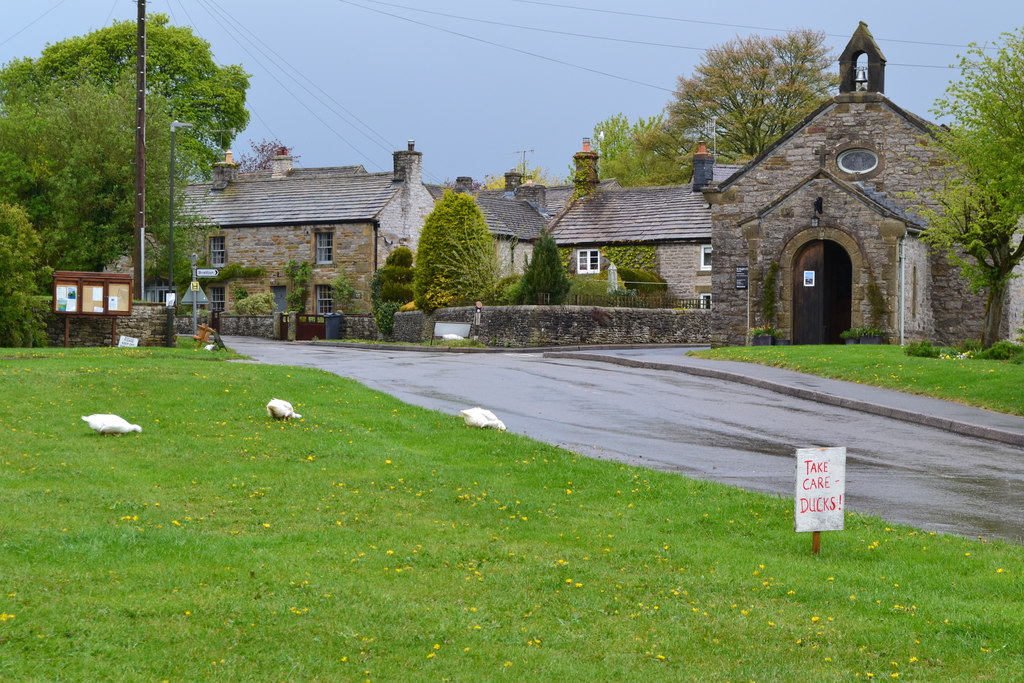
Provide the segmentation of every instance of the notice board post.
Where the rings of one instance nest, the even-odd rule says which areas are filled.
[[[845,488],[845,469],[846,447],[830,447],[826,448],[805,448],[797,450],[796,467],[795,532],[813,532],[812,551],[816,555],[820,549],[820,531],[844,530]]]
[[[70,271],[56,271],[54,275],[53,292],[53,312],[64,317],[64,347],[70,347],[70,317],[100,317],[109,318],[111,322],[111,347],[116,345],[116,326],[118,317],[132,315],[132,278],[131,274]]]

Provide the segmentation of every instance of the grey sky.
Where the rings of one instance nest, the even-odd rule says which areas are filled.
[[[297,0],[287,3],[265,0],[147,0],[149,11],[169,14],[174,25],[187,25],[211,44],[218,63],[240,63],[252,76],[247,103],[253,118],[234,145],[235,154],[249,152],[249,141],[275,137],[294,148],[302,166],[362,164],[370,171],[391,169],[391,152],[415,138],[429,181],[502,173],[523,160],[564,177],[574,153],[597,122],[620,111],[632,119],[661,112],[680,74],[689,75],[705,49],[738,36],[804,27],[825,32],[836,55],[841,51],[860,20],[865,20],[887,58],[886,95],[906,109],[932,120],[931,107],[959,71],[948,68],[969,42],[990,43],[1024,25],[1024,4],[1011,0],[856,3],[823,3],[818,0],[733,0],[714,4],[662,0],[461,0]],[[135,21],[135,0],[0,0],[0,62],[39,54],[45,45],[110,24],[115,19]]]

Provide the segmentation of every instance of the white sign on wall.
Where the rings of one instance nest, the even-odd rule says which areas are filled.
[[[844,529],[845,487],[845,469],[846,447],[831,447],[827,448],[805,448],[797,450],[795,510],[795,532],[840,530]]]

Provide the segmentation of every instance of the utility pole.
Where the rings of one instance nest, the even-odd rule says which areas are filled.
[[[144,299],[144,275],[145,203],[145,149],[146,145],[145,134],[146,116],[145,103],[147,82],[146,77],[146,0],[137,0],[138,11],[137,18],[136,101],[136,120],[135,157],[136,170],[135,183],[136,194],[134,232],[134,299]]]

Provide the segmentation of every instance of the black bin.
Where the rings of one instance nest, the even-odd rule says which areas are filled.
[[[342,313],[331,313],[324,315],[325,323],[325,339],[330,340],[338,340],[342,338],[343,319],[344,317]]]

